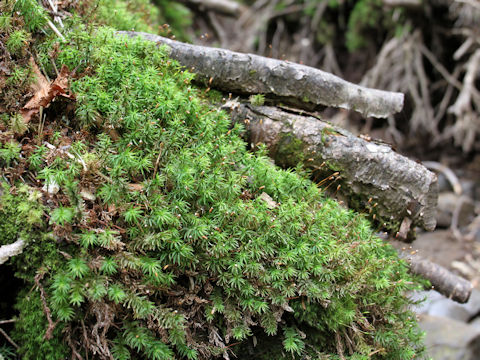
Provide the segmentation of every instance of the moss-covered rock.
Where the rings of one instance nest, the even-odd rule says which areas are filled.
[[[68,84],[77,101],[61,98],[44,111],[45,118],[32,118],[15,155],[2,162],[2,171],[11,185],[3,190],[2,204],[16,202],[14,187],[26,182],[35,191],[37,216],[30,232],[37,234],[17,261],[30,266],[19,267],[18,272],[34,290],[21,292],[18,302],[19,319],[13,336],[21,347],[19,353],[26,358],[59,359],[67,353],[84,357],[124,359],[139,358],[158,359],[227,357],[232,351],[255,358],[292,358],[410,359],[422,353],[421,336],[404,293],[418,286],[392,248],[374,236],[366,219],[325,198],[313,182],[294,172],[277,169],[265,156],[262,149],[256,154],[249,153],[239,135],[242,129],[237,124],[232,128],[226,114],[200,99],[191,83],[193,77],[151,43],[116,36],[112,28],[85,26],[77,19],[65,29],[66,43],[52,36],[36,43],[37,63],[52,79],[63,65],[76,72]],[[24,231],[15,224],[20,210],[3,211],[9,242]],[[19,136],[6,125],[1,129],[2,149],[9,147],[7,141],[18,141]],[[43,252],[47,255],[28,262],[20,260]]]

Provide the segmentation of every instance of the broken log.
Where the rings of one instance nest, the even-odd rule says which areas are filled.
[[[365,140],[357,137],[343,129],[329,124],[314,117],[301,115],[267,106],[254,106],[229,100],[224,106],[231,112],[232,121],[244,124],[246,128],[248,141],[254,146],[260,143],[265,144],[269,150],[270,155],[278,165],[285,167],[294,167],[300,162],[313,171],[313,176],[327,179],[325,184],[349,201],[349,206],[361,212],[367,209],[375,219],[385,224],[388,229],[400,232],[400,237],[405,237],[409,230],[416,225],[430,231],[434,229],[436,224],[435,214],[438,192],[437,176],[422,165],[397,153],[388,145]]]
[[[401,252],[400,251],[399,256],[408,262],[410,267],[410,271],[429,280],[432,285],[432,288],[448,298],[460,303],[466,303],[470,297],[473,287],[473,285],[468,281],[454,274],[442,266],[421,257],[415,253]]]
[[[404,94],[367,88],[348,82],[332,74],[311,67],[285,61],[249,54],[234,52],[229,50],[188,44],[147,33],[127,31],[121,31],[116,34],[132,37],[139,36],[160,45],[166,45],[169,50],[169,56],[197,75],[197,79],[204,80],[212,87],[229,92],[244,94],[260,93],[279,97],[284,101],[291,99],[297,104],[310,104],[341,108],[358,111],[364,116],[385,117],[400,111],[403,106]]]

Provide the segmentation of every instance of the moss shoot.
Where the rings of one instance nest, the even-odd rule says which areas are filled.
[[[69,89],[76,99],[57,98],[50,106],[32,118],[20,136],[6,120],[1,127],[0,161],[4,183],[0,212],[3,222],[2,243],[10,243],[22,235],[29,243],[24,253],[11,260],[25,285],[16,305],[19,316],[12,336],[19,345],[18,355],[25,359],[95,358],[102,359],[207,359],[233,356],[269,359],[411,359],[422,354],[421,334],[404,292],[419,287],[393,249],[374,236],[367,219],[324,197],[315,184],[295,172],[278,169],[266,157],[263,148],[254,155],[246,150],[239,125],[231,126],[228,116],[199,97],[191,81],[194,77],[166,56],[166,51],[146,41],[116,36],[112,28],[83,23],[89,19],[72,18],[63,31],[66,41],[36,33],[26,17],[35,15],[11,8],[12,28],[1,35],[7,38],[24,27],[32,36],[31,52],[39,68],[53,80],[64,64],[70,70]],[[17,116],[22,104],[8,103],[9,116]],[[28,228],[19,225],[20,215],[29,214]],[[22,48],[12,46],[12,56],[22,59]]]

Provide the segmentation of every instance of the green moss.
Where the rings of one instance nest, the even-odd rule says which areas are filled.
[[[257,94],[255,95],[251,95],[249,98],[250,103],[254,106],[263,106],[265,101],[265,96],[262,94]]]
[[[40,4],[35,0],[7,0],[7,4],[13,4],[13,11],[17,12],[23,17],[25,24],[26,29],[31,32],[39,29],[45,26],[48,20],[48,16],[46,11],[41,4]]]
[[[336,356],[338,343],[353,347],[352,359],[366,358],[373,352],[377,358],[409,358],[422,353],[421,338],[404,292],[418,287],[418,282],[408,274],[407,264],[399,260],[394,250],[375,237],[364,216],[342,209],[335,201],[326,198],[311,181],[295,172],[280,170],[267,159],[263,149],[253,156],[240,137],[241,125],[231,126],[228,115],[202,100],[191,83],[193,76],[167,57],[166,52],[143,40],[117,37],[111,28],[99,27],[92,30],[73,22],[65,32],[68,41],[57,45],[56,67],[76,68],[80,77],[70,79],[70,89],[76,96],[75,111],[64,117],[51,113],[42,125],[49,129],[40,135],[57,149],[39,146],[36,125],[24,135],[16,157],[4,157],[3,171],[16,171],[45,194],[18,210],[13,204],[38,193],[24,189],[25,196],[16,196],[12,188],[4,191],[6,238],[9,242],[19,234],[19,211],[41,210],[29,228],[31,250],[16,257],[17,270],[31,288],[35,271],[40,271],[48,308],[57,324],[51,341],[40,341],[48,326],[38,292],[20,296],[17,308],[21,316],[14,333],[25,359],[37,354],[53,359],[62,358],[73,349],[83,355],[120,359],[203,359],[223,356],[224,351],[240,341],[240,354],[255,339],[270,346],[276,357]],[[282,140],[283,152],[300,157],[301,143],[286,135]],[[55,40],[49,40],[35,48],[43,62]],[[251,357],[262,357],[262,347],[256,347]],[[347,334],[352,327],[360,330],[352,337]]]
[[[296,166],[304,161],[304,145],[301,140],[300,140],[293,135],[289,133],[282,133],[280,138],[272,154],[276,164],[282,167],[294,167]]]
[[[51,339],[45,339],[45,334],[48,327],[48,323],[44,313],[39,291],[35,290],[29,291],[27,289],[19,295],[19,300],[15,308],[19,311],[19,316],[15,324],[15,329],[12,337],[21,348],[16,352],[23,360],[54,359],[64,359],[69,357],[70,350],[66,344],[62,341],[62,337],[63,324],[57,325],[53,331]]]
[[[13,140],[6,142],[0,144],[0,162],[3,166],[8,167],[10,167],[15,161],[19,160],[20,154],[20,144]]]
[[[203,89],[200,90],[204,90],[200,94],[203,95],[210,103],[215,104],[220,104],[224,103],[225,99],[224,94],[220,91],[212,89],[206,91],[207,88]]]
[[[154,33],[158,33],[167,36],[175,35],[178,39],[185,40],[189,37],[185,31],[191,23],[191,13],[186,7],[176,1],[166,0],[131,0],[127,1],[121,0],[99,0],[92,11],[94,11],[95,20],[100,24],[109,26],[119,30],[131,31],[132,30]]]
[[[9,15],[11,14],[3,14],[1,15],[0,16],[0,31],[7,32],[12,28],[12,23],[11,25],[12,19],[13,18]]]
[[[12,32],[9,37],[6,43],[7,50],[13,54],[19,54],[21,51],[23,49],[28,45],[29,35],[26,31],[22,30],[17,30],[13,32]]]
[[[347,49],[352,52],[362,48],[372,41],[373,36],[380,28],[385,32],[389,32],[393,35],[397,35],[403,32],[406,26],[403,20],[404,15],[404,10],[400,8],[395,8],[397,20],[392,20],[392,10],[385,11],[383,4],[381,0],[361,0],[356,2],[349,16],[345,41]]]
[[[95,12],[96,19],[99,23],[107,25],[119,30],[151,32],[157,32],[158,29],[160,13],[158,8],[152,5],[149,0],[120,1],[118,0],[98,0],[98,8]]]

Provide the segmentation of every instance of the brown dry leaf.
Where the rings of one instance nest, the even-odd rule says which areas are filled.
[[[36,82],[32,84],[31,89],[34,93],[34,95],[20,111],[25,123],[29,122],[32,116],[39,112],[40,107],[46,108],[54,98],[59,95],[69,98],[73,98],[72,95],[67,94],[68,86],[68,80],[70,73],[66,65],[62,66],[61,71],[57,78],[50,84],[40,71],[32,57],[30,61],[33,71],[36,76]]]

